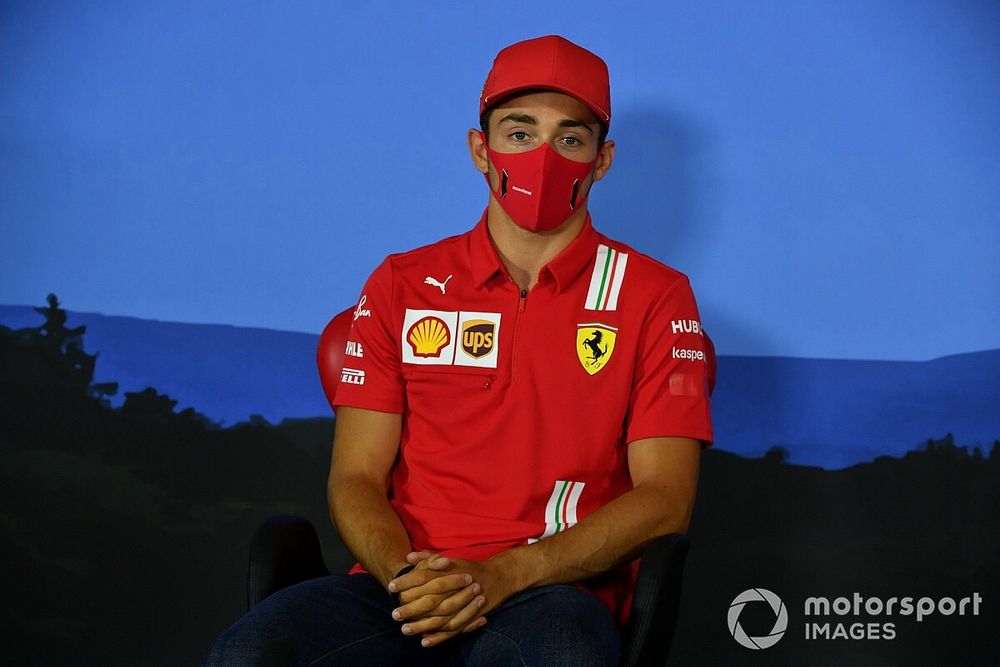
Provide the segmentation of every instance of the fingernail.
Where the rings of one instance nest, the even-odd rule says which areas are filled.
[[[424,647],[430,647],[431,645],[431,641],[426,638],[421,640],[421,645]]]
[[[396,620],[401,620],[401,616],[400,611],[399,609],[396,609],[392,611],[392,617]]]
[[[395,593],[396,591],[396,585],[394,581],[391,581],[388,585],[388,590],[391,592]]]
[[[474,595],[478,595],[481,591],[481,587],[478,583],[473,585],[472,592],[473,590]]]
[[[481,607],[483,606],[485,602],[485,598],[483,597],[479,597],[476,601],[476,605],[477,607]]]
[[[464,576],[464,580],[467,585],[472,583],[473,582],[473,578],[471,575],[467,574]]]
[[[412,631],[409,625],[403,625],[402,628],[402,633],[408,635],[412,633]]]

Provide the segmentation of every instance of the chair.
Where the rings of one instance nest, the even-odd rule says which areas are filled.
[[[621,666],[626,667],[665,665],[674,634],[679,605],[684,564],[691,540],[684,534],[670,534],[658,538],[646,547],[640,561],[629,620],[622,633]],[[260,524],[252,540],[247,581],[247,605],[250,609],[271,594],[293,584],[329,574],[324,562],[315,528],[304,518],[286,515],[269,518]],[[324,390],[331,403],[340,377],[346,341],[353,317],[353,311],[348,309],[334,317],[322,332],[317,352],[317,359]],[[715,388],[715,353],[710,340],[706,337],[709,360],[709,388]]]

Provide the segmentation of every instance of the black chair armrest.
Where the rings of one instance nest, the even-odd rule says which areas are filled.
[[[283,515],[269,518],[259,525],[252,540],[247,580],[247,609],[252,608],[269,595],[283,588],[309,579],[328,575],[329,571],[325,565],[316,531],[309,521],[298,516]]]
[[[673,637],[678,613],[684,564],[691,540],[684,534],[674,533],[657,538],[643,552],[633,596],[633,602],[628,622],[623,634],[621,666],[626,667],[664,666],[666,662]]]

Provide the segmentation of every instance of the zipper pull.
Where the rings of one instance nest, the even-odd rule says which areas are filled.
[[[519,308],[519,312],[524,312],[527,293],[527,290],[522,289],[520,293]]]
[[[484,385],[484,390],[488,390],[491,389],[492,384],[494,381],[496,377],[495,375],[489,375]]]

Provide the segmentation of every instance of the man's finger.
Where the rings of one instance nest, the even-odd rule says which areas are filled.
[[[418,552],[410,552],[406,557],[406,561],[410,564],[415,565],[432,555],[432,552],[426,551],[420,551]]]
[[[451,617],[440,630],[447,631],[458,631],[464,628],[468,624],[479,616],[482,608],[485,604],[486,600],[483,595],[478,595],[472,600],[460,611]]]
[[[470,574],[448,574],[436,576],[425,583],[403,590],[400,594],[400,600],[403,604],[407,604],[426,595],[444,595],[459,591],[474,582]]]
[[[482,595],[478,595],[461,611],[455,617],[439,616],[426,616],[403,624],[401,631],[407,635],[424,634],[442,631],[447,632],[453,632],[462,628],[478,614],[481,608],[485,603],[485,599]]]
[[[428,561],[428,565],[430,569],[439,571],[447,568],[451,563],[450,558],[439,556],[431,557]]]
[[[408,563],[412,565],[419,565],[424,561],[424,567],[432,569],[439,570],[446,568],[451,563],[450,559],[439,555],[433,552],[424,550],[426,551],[409,552],[405,558]]]
[[[464,628],[459,631],[436,632],[425,634],[421,642],[422,646],[427,647],[438,644],[458,634],[463,634],[473,632],[485,626],[487,622],[487,618],[483,616],[467,624]]]
[[[480,595],[475,598],[462,610],[457,614],[449,619],[445,617],[431,617],[405,624],[404,634],[424,634],[423,646],[430,646],[440,642],[452,636],[475,619],[485,602],[485,598]]]
[[[440,616],[449,617],[467,605],[477,595],[482,591],[479,584],[473,583],[453,594],[424,594],[412,600],[406,600],[407,594],[413,591],[408,591],[400,595],[400,599],[404,604],[392,611],[392,617],[399,621],[414,620],[429,616]]]
[[[463,628],[458,633],[467,633],[472,632],[479,629],[487,624],[487,616],[482,616],[474,621],[469,623]]]
[[[413,619],[419,619],[432,613],[440,603],[444,600],[444,596],[432,595],[424,595],[393,610],[391,614],[394,619],[398,621],[405,621]]]
[[[403,624],[401,628],[402,634],[411,635],[421,634],[438,630],[449,620],[445,617],[433,616],[426,616],[415,620],[409,621]]]
[[[475,597],[481,593],[481,586],[477,583],[473,583],[460,591],[449,596],[445,596],[431,613],[436,616],[441,616],[452,617],[470,604]]]
[[[434,570],[426,569],[415,569],[392,580],[388,583],[387,587],[390,592],[400,592],[423,585],[437,578],[444,576],[448,576]]]

